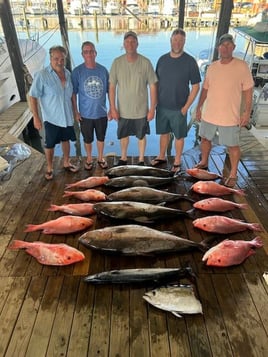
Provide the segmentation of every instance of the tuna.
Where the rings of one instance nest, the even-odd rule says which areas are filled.
[[[241,196],[245,196],[245,192],[243,190],[230,188],[212,181],[198,181],[192,185],[191,189],[195,192],[202,194],[206,194],[214,196],[220,196],[232,194],[236,194]]]
[[[160,190],[148,187],[139,186],[135,187],[128,188],[112,193],[108,195],[107,199],[113,201],[130,201],[143,202],[148,203],[155,204],[163,202],[172,202],[180,200],[186,200],[191,202],[195,202],[185,194],[178,194],[172,193],[162,190]]]
[[[224,212],[235,209],[236,208],[242,209],[246,209],[248,208],[248,204],[242,203],[236,203],[232,201],[226,200],[220,198],[214,197],[210,198],[209,198],[198,201],[193,204],[193,207],[202,210],[207,211],[211,211]]]
[[[182,217],[195,218],[194,209],[186,211],[182,211],[182,210],[164,207],[160,205],[156,205],[138,202],[124,201],[119,201],[117,202],[100,202],[94,204],[94,208],[97,213],[105,215],[111,218],[118,219],[134,220],[134,221],[142,223],[152,223],[159,219],[169,219],[177,217]]]
[[[152,255],[168,253],[181,252],[193,249],[197,249],[201,251],[207,250],[206,244],[201,243],[197,243],[193,241],[186,239],[164,232],[159,231],[151,228],[139,225],[130,225],[113,226],[95,230],[91,230],[85,233],[79,238],[79,242],[88,248],[99,250],[109,253],[115,253],[127,255]]]
[[[157,187],[168,184],[172,182],[177,179],[178,179],[178,176],[174,177],[162,177],[144,176],[140,175],[142,176],[127,176],[117,177],[111,178],[106,184],[105,182],[105,186],[119,188],[133,187],[140,186]]]
[[[216,216],[209,216],[197,219],[193,221],[194,227],[201,229],[208,232],[220,233],[225,234],[239,232],[244,231],[248,229],[254,231],[263,231],[263,227],[258,223],[247,223],[241,220],[237,219],[233,219],[228,217],[215,215]]]
[[[172,282],[177,281],[180,279],[187,278],[187,277],[194,278],[194,275],[190,266],[185,268],[155,268],[133,269],[112,270],[99,273],[85,277],[84,280],[86,283],[99,284],[143,284],[141,283],[150,284],[160,284]]]
[[[129,176],[133,175],[142,176],[166,177],[174,176],[173,175],[173,173],[167,170],[153,167],[149,166],[129,165],[124,165],[122,166],[112,167],[106,171],[106,175],[110,177],[114,177]]]
[[[25,249],[27,253],[34,257],[40,264],[57,266],[61,266],[68,265],[84,260],[85,257],[83,253],[76,249],[68,245],[62,243],[60,244],[52,244],[41,242],[27,242],[18,240],[15,240],[9,245],[9,249]]]
[[[146,292],[143,297],[147,302],[157,308],[165,311],[169,311],[177,317],[182,317],[181,314],[193,314],[202,313],[202,306],[199,300],[195,297],[194,289],[192,285],[179,285],[177,286],[172,286],[162,287]]]
[[[81,231],[93,225],[93,219],[77,216],[73,216],[63,216],[58,218],[54,220],[51,220],[41,224],[28,224],[23,232],[31,232],[41,230],[45,234],[66,234]]]
[[[255,254],[255,248],[260,248],[264,245],[260,237],[256,237],[250,241],[236,240],[238,241],[229,240],[225,240],[217,245],[208,250],[204,255],[202,259],[203,262],[206,262],[206,265],[210,266],[221,267],[226,267],[234,265],[238,265],[242,263],[246,258],[254,254]]]

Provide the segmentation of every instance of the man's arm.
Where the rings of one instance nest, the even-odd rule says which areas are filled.
[[[150,106],[149,110],[147,114],[147,120],[150,121],[154,118],[155,114],[155,110],[157,103],[157,83],[152,83],[149,88],[150,90]]]

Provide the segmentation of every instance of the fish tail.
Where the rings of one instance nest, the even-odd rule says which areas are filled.
[[[258,223],[254,223],[250,224],[250,229],[256,231],[264,231],[264,229],[262,225]]]
[[[67,197],[72,196],[73,193],[72,192],[64,191],[64,193],[63,197]]]
[[[13,240],[9,246],[8,248],[11,249],[15,249],[28,248],[29,245],[30,244],[24,241],[18,240]]]
[[[194,219],[196,218],[196,209],[194,208],[192,208],[190,209],[185,212],[189,218]]]
[[[263,247],[263,242],[261,238],[261,237],[258,236],[254,238],[251,242],[254,246],[254,247],[259,248]]]
[[[58,211],[59,206],[57,205],[55,205],[51,204],[49,208],[46,210],[51,211]]]
[[[248,204],[244,203],[240,204],[239,203],[239,208],[242,209],[248,209],[249,205],[248,207]]]
[[[28,224],[25,229],[24,232],[30,232],[38,230],[37,225],[29,224]]]
[[[246,196],[246,194],[244,190],[242,189],[236,189],[235,192],[236,193],[241,196]]]

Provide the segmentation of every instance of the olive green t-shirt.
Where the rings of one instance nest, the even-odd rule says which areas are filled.
[[[117,87],[117,108],[121,117],[127,119],[138,119],[146,117],[148,110],[148,86],[149,86],[157,82],[157,78],[150,60],[139,54],[136,62],[128,62],[125,54],[114,60],[110,71],[109,82],[115,87]]]

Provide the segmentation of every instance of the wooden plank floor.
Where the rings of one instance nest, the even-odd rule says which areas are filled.
[[[45,162],[43,155],[35,153],[26,161],[15,169],[10,180],[0,183],[0,230],[0,356],[80,356],[129,356],[133,357],[162,356],[168,357],[183,356],[268,356],[268,287],[262,277],[263,272],[268,271],[267,201],[268,193],[268,152],[245,130],[242,143],[243,156],[239,166],[238,186],[244,189],[247,195],[244,199],[236,196],[227,197],[239,202],[249,202],[250,210],[236,210],[226,215],[252,222],[261,222],[265,229],[260,235],[266,245],[239,266],[221,269],[205,267],[201,261],[202,254],[196,251],[180,254],[171,254],[159,257],[127,257],[109,256],[91,251],[78,244],[80,233],[62,236],[45,235],[38,232],[24,233],[24,226],[29,223],[37,224],[58,217],[58,213],[46,211],[51,203],[60,204],[79,201],[62,197],[65,184],[87,177],[88,173],[83,168],[76,174],[66,173],[61,167],[62,163],[59,157],[55,161],[55,179],[49,183],[44,180]],[[196,275],[196,291],[203,307],[203,315],[184,316],[180,319],[148,305],[141,297],[150,286],[91,286],[82,281],[86,275],[112,269],[147,267],[176,267],[190,264]],[[23,251],[13,251],[6,249],[13,239],[32,241],[64,242],[83,251],[86,257],[83,262],[65,267],[44,267]],[[155,229],[172,231],[177,235],[199,242],[210,235],[193,228],[191,219],[177,220],[168,219],[151,225]],[[210,171],[229,173],[229,161],[224,149],[214,146],[209,163]],[[201,197],[189,191],[193,181],[183,177],[167,187],[170,192],[186,193],[197,200]],[[200,150],[196,148],[183,153],[183,168],[192,167],[198,160]],[[94,229],[117,224],[119,222],[93,215]],[[248,231],[226,236],[233,239],[251,239],[258,234]],[[180,202],[169,206],[187,210],[191,205],[187,202]],[[105,175],[96,165],[91,175]],[[108,162],[111,167],[118,158],[108,157]],[[129,163],[135,164],[138,159],[131,156]],[[101,187],[107,194],[114,190]],[[173,158],[169,157],[168,167],[172,166]],[[146,163],[150,163],[151,157],[146,157]]]

